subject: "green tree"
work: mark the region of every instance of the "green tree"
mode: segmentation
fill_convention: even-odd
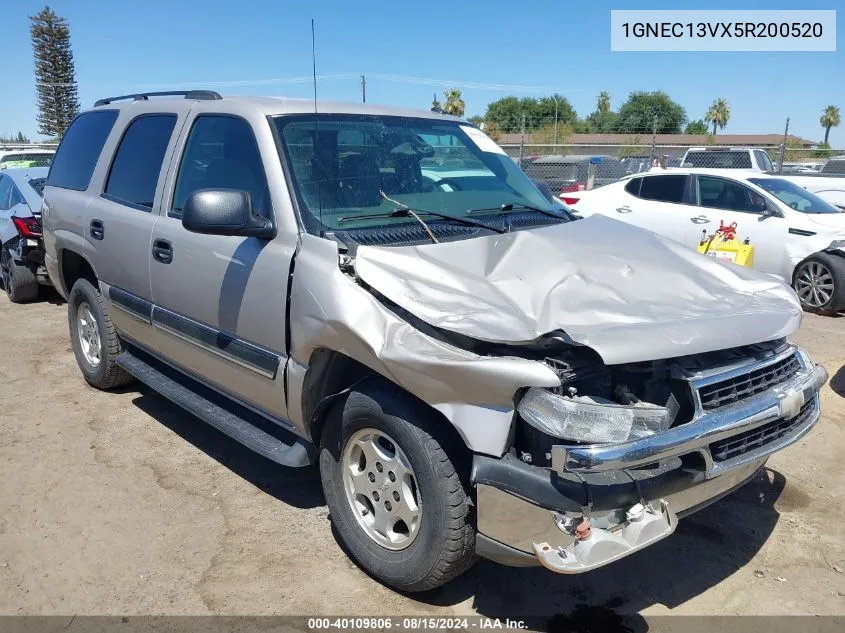
[[[0,143],[28,144],[31,143],[30,139],[26,136],[20,131],[18,131],[17,135],[13,135],[7,136],[0,135]]]
[[[695,135],[705,135],[709,133],[709,129],[706,123],[703,120],[699,119],[688,122],[684,130],[684,134]]]
[[[811,156],[815,158],[829,158],[834,155],[834,151],[830,147],[828,143],[821,143],[811,152]]]
[[[723,98],[717,98],[711,105],[705,114],[704,120],[713,124],[713,135],[717,133],[717,128],[721,129],[725,128],[730,118],[730,109],[727,101]]]
[[[610,96],[608,92],[602,90],[597,98],[597,111],[600,113],[606,113],[610,111],[611,102],[610,101]]]
[[[828,144],[830,128],[838,126],[841,122],[839,107],[832,105],[830,105],[825,108],[821,117],[820,118],[820,124],[825,130],[824,145]]]
[[[37,118],[39,133],[49,136],[61,136],[79,110],[79,105],[73,56],[70,44],[70,32],[66,20],[60,17],[47,6],[31,18],[30,31],[34,56],[38,113]]]
[[[473,125],[478,126],[476,127],[481,127],[484,122],[484,118],[479,115],[472,115],[474,116],[467,117],[467,121]]]
[[[618,114],[612,111],[604,111],[596,110],[587,117],[576,126],[577,131],[585,133],[611,133],[616,130],[618,118]]]
[[[662,91],[646,92],[639,91],[630,94],[627,101],[619,108],[616,128],[617,132],[630,134],[643,133],[651,133],[655,115],[657,118],[657,133],[680,133],[687,119],[685,109]]]
[[[445,101],[444,111],[448,114],[459,117],[463,117],[465,110],[465,104],[462,95],[462,91],[456,87],[448,90],[444,91]]]
[[[556,111],[558,124],[574,124],[577,120],[577,115],[571,104],[564,96],[556,94],[538,99],[531,97],[520,98],[513,96],[505,97],[488,104],[484,119],[489,122],[494,122],[501,132],[520,132],[523,118],[524,117],[528,131],[554,123]]]

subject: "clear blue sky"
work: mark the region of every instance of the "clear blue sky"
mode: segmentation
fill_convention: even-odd
[[[354,75],[319,82],[320,99],[359,100],[359,73],[407,76],[459,82],[550,87],[566,96],[582,117],[593,110],[598,91],[608,90],[615,110],[632,90],[663,90],[686,108],[689,118],[701,118],[714,97],[726,97],[733,113],[725,133],[780,133],[787,116],[791,117],[790,131],[815,141],[824,138],[818,120],[824,105],[835,104],[845,112],[845,9],[837,12],[838,52],[799,53],[639,53],[610,51],[609,27],[611,6],[601,2],[414,2],[383,2],[247,0],[221,2],[214,0],[53,0],[49,6],[69,21],[81,103],[86,108],[101,96],[189,84],[195,87],[206,82],[244,82],[240,85],[216,86],[223,94],[251,94],[311,97],[310,83],[261,82],[269,79],[307,77],[311,72],[310,18],[317,21],[317,70],[320,75]],[[4,1],[0,29],[4,53],[0,98],[0,134],[22,132],[36,138],[35,100],[28,18],[45,4],[39,0]],[[367,102],[429,108],[433,90],[442,95],[443,86],[391,81],[373,76],[367,80]],[[795,2],[750,0],[742,4],[712,0],[706,3],[624,2],[618,8],[795,9]],[[512,92],[522,97],[540,94],[465,87],[467,115],[483,113],[487,103]],[[800,2],[803,9],[837,9],[838,0]],[[845,149],[845,122],[831,132],[831,146]]]

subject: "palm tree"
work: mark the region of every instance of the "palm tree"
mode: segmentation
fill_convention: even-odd
[[[716,99],[704,115],[704,120],[713,124],[713,135],[716,135],[717,127],[722,130],[726,126],[730,118],[730,109],[727,102],[724,98]]]
[[[605,91],[601,91],[597,98],[597,110],[602,113],[609,111],[611,106],[609,93]]]
[[[820,118],[820,125],[825,128],[824,144],[827,146],[830,129],[839,125],[841,121],[839,107],[832,105],[830,105],[825,108],[821,117]]]
[[[461,90],[457,88],[453,88],[444,92],[445,102],[444,111],[448,114],[460,117],[464,116],[465,108],[465,104],[463,99]]]

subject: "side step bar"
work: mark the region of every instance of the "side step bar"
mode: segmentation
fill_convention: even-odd
[[[117,364],[141,382],[210,425],[257,453],[281,465],[292,467],[303,467],[314,463],[314,446],[262,416],[234,402],[179,371],[155,359],[143,352],[133,349],[126,349],[117,359]]]

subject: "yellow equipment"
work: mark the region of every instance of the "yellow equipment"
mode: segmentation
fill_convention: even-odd
[[[705,230],[698,248],[698,252],[722,261],[728,262],[747,267],[753,267],[754,248],[747,237],[742,243],[736,237],[737,223],[726,225],[720,220],[720,227],[708,237]]]

